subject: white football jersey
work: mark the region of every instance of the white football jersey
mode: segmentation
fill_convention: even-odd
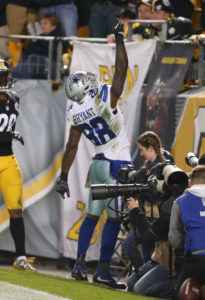
[[[111,86],[106,84],[102,84],[99,88],[97,93],[86,95],[82,104],[74,102],[68,107],[67,116],[72,125],[80,128],[85,136],[94,144],[95,154],[100,153],[104,153],[104,156],[110,159],[117,160],[126,160],[130,161],[131,159],[129,151],[129,144],[125,128],[124,119],[121,111],[118,105],[113,109],[111,108],[110,99],[110,92]]]

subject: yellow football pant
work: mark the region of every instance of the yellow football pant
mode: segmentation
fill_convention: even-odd
[[[2,193],[5,202],[8,209],[22,209],[22,187],[23,181],[22,174],[17,161],[14,155],[9,155],[11,156],[0,156],[0,189]]]

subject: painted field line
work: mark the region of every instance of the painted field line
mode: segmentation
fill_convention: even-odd
[[[71,300],[71,299],[58,296],[41,291],[31,289],[16,285],[11,284],[3,281],[0,281],[0,300]]]

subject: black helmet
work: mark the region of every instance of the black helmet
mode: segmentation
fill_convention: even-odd
[[[169,1],[170,0],[153,0],[152,5],[152,9],[153,11],[158,10],[162,10],[168,13],[173,13],[173,9]]]
[[[1,59],[0,60],[0,92],[7,90],[13,86],[13,82],[12,71],[9,65],[5,60]]]

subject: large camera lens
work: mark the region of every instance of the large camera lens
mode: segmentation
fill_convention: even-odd
[[[198,157],[196,156],[197,155],[191,152],[189,152],[185,158],[185,161],[187,165],[193,168],[194,167],[198,165],[198,161],[199,161]]]
[[[163,170],[163,174],[165,182],[169,185],[167,186],[172,186],[174,184],[180,184],[186,187],[188,183],[188,178],[187,174],[175,165],[166,165]]]
[[[138,184],[134,183],[136,184],[122,184],[124,185],[118,184],[95,184],[91,185],[92,195],[92,200],[99,200],[108,198],[112,198],[122,195],[120,196],[124,196],[128,197],[133,196],[143,191],[149,191],[150,189],[149,185]]]

